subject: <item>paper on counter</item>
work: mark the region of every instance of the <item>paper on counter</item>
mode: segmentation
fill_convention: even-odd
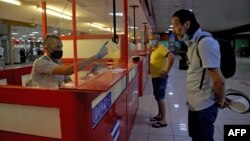
[[[119,73],[125,71],[127,69],[118,68],[113,69],[109,70],[113,73]]]

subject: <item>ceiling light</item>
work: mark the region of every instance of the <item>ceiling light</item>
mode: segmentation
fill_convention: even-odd
[[[117,34],[122,35],[120,34],[124,34],[124,32],[117,32]]]
[[[173,28],[173,25],[168,26],[171,28]]]
[[[59,11],[57,11],[53,9],[46,8],[46,13],[50,14],[51,15],[66,19],[68,20],[72,20],[72,16],[68,15],[65,14]],[[43,12],[43,9],[42,8],[38,6],[37,9],[38,11]]]
[[[119,16],[123,16],[123,13],[117,13],[114,15]],[[112,16],[113,16],[113,13],[107,13]]]
[[[38,34],[40,32],[31,32],[34,34]]]
[[[112,29],[104,26],[104,25],[97,23],[90,23],[90,26],[95,27],[99,29],[101,29],[107,31],[112,32]]]
[[[177,110],[179,108],[179,104],[174,104],[174,106]]]
[[[135,29],[133,28],[137,29],[138,27],[137,27],[132,26],[128,28]]]
[[[18,33],[12,33],[12,35],[18,35]]]
[[[18,0],[0,0],[0,1],[12,4],[17,5],[21,5],[21,2]]]
[[[170,95],[171,95],[175,94],[172,92],[167,93]]]
[[[167,30],[171,31],[174,29],[170,28]]]

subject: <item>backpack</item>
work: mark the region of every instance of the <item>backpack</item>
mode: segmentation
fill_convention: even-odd
[[[220,48],[221,57],[220,64],[220,68],[223,75],[226,79],[231,77],[235,74],[236,68],[236,62],[234,49],[230,44],[228,41],[221,39],[215,39],[218,41]],[[198,39],[197,44],[197,50],[196,50],[199,60],[200,58],[200,64],[202,68],[202,62],[198,51],[198,47],[199,41],[206,37],[210,37],[213,38],[213,37],[205,35],[203,35]],[[203,69],[202,78],[201,77],[200,88],[199,86],[200,90],[202,88],[205,72],[206,69]]]

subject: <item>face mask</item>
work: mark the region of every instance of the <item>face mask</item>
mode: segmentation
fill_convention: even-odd
[[[158,43],[158,41],[156,40],[151,40],[150,39],[149,44],[151,47],[156,47]]]
[[[51,57],[54,59],[58,59],[62,58],[63,54],[63,51],[54,51],[51,53]]]
[[[180,40],[181,41],[182,41],[187,45],[189,45],[189,35],[185,34],[184,35]]]
[[[184,41],[189,40],[189,35],[185,34],[184,35],[180,40],[180,41]]]

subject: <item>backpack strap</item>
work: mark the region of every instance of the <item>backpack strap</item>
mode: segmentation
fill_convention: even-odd
[[[203,35],[199,37],[197,41],[197,45],[196,52],[198,57],[200,61],[200,67],[202,67],[202,62],[201,58],[199,54],[198,47],[199,42],[204,38],[206,37],[210,37],[211,36]],[[204,79],[205,75],[206,69],[203,69],[202,75],[200,83],[199,89],[202,89]]]

